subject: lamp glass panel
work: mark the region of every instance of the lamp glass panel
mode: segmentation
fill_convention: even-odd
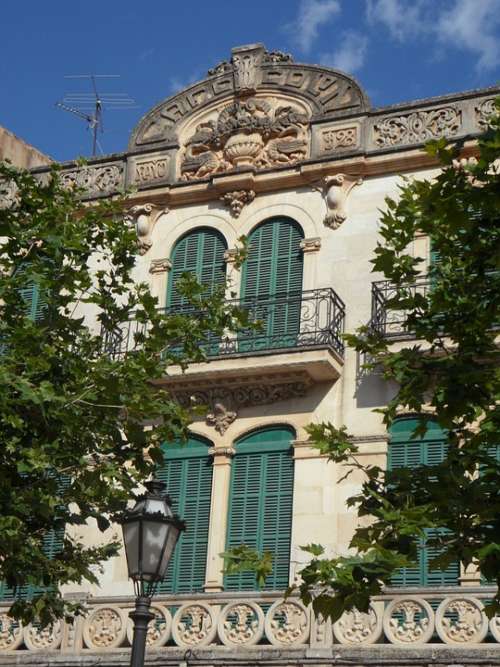
[[[156,514],[160,513],[164,516],[168,516],[166,503],[162,500],[151,499],[147,499],[146,503],[145,514]]]
[[[168,534],[169,524],[162,522],[148,519],[143,521],[143,552],[142,556],[143,578],[146,581],[155,581],[159,576],[159,571],[161,563],[163,550]]]
[[[163,579],[166,573],[167,568],[180,535],[180,531],[178,527],[173,524],[169,524],[168,527],[169,529],[165,549],[160,567],[159,573],[161,578]]]
[[[129,572],[129,577],[134,578],[139,573],[139,542],[140,528],[141,520],[136,521],[125,522],[122,527],[123,531],[124,542]]]

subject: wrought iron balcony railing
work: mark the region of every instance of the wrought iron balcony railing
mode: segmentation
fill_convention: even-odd
[[[370,327],[385,337],[390,338],[406,338],[410,337],[414,334],[407,328],[406,323],[408,311],[404,309],[395,309],[391,307],[390,303],[397,295],[397,291],[395,285],[389,281],[378,281],[372,283],[372,298]],[[419,293],[425,297],[431,288],[431,280],[429,276],[423,276],[407,287],[409,297]]]
[[[268,297],[255,297],[248,299],[230,301],[229,303],[247,310],[251,321],[260,321],[260,328],[242,331],[235,335],[223,337],[208,336],[202,345],[205,352],[211,358],[232,355],[252,354],[299,348],[330,348],[342,357],[344,350],[342,335],[344,329],[345,305],[332,288],[323,288],[309,291],[283,293]],[[103,335],[103,348],[112,358],[119,358],[137,348],[137,334],[147,333],[147,325],[132,318],[117,331]],[[166,313],[185,314],[195,318],[201,314],[190,306],[178,306],[165,309]]]

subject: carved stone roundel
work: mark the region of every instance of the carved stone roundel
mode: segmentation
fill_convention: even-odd
[[[427,601],[420,597],[414,596],[406,596],[403,598],[397,598],[389,603],[384,611],[383,624],[384,631],[387,638],[392,644],[424,644],[430,640],[434,632],[434,613],[431,607]]]
[[[154,604],[151,608],[151,612],[155,615],[155,618],[149,622],[148,627],[146,641],[147,647],[157,647],[165,645],[168,641],[171,635],[172,617],[168,609],[162,605],[158,604]],[[127,638],[131,646],[133,639],[133,622],[129,617],[127,625]]]
[[[380,637],[382,633],[382,617],[374,607],[370,607],[368,613],[361,612],[355,609],[344,613],[340,619],[333,625],[333,631],[335,637],[339,643],[354,645],[375,643]]]
[[[482,642],[488,631],[488,620],[484,612],[483,604],[475,598],[462,596],[455,596],[447,598],[441,602],[436,612],[436,630],[442,641],[448,644],[473,644]]]
[[[221,641],[227,646],[245,646],[257,644],[263,636],[265,619],[264,614],[260,606],[247,600],[228,604],[222,611],[219,617],[218,624],[218,634]]]

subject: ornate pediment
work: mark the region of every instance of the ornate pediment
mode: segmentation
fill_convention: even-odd
[[[205,178],[217,173],[226,172],[243,167],[253,167],[258,169],[289,165],[308,157],[309,149],[309,115],[306,110],[291,102],[283,103],[274,98],[249,97],[242,99],[237,99],[216,112],[213,117],[205,120],[196,125],[193,132],[186,137],[184,149],[181,153],[179,177],[183,180]]]

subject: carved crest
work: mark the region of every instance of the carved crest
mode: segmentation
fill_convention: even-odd
[[[239,99],[224,107],[214,120],[208,120],[199,124],[192,135],[187,141],[180,168],[182,180],[205,178],[213,174],[230,171],[240,167],[253,167],[258,169],[292,164],[307,157],[309,144],[309,119],[306,113],[291,104],[274,107],[267,99],[251,97],[244,100]]]

